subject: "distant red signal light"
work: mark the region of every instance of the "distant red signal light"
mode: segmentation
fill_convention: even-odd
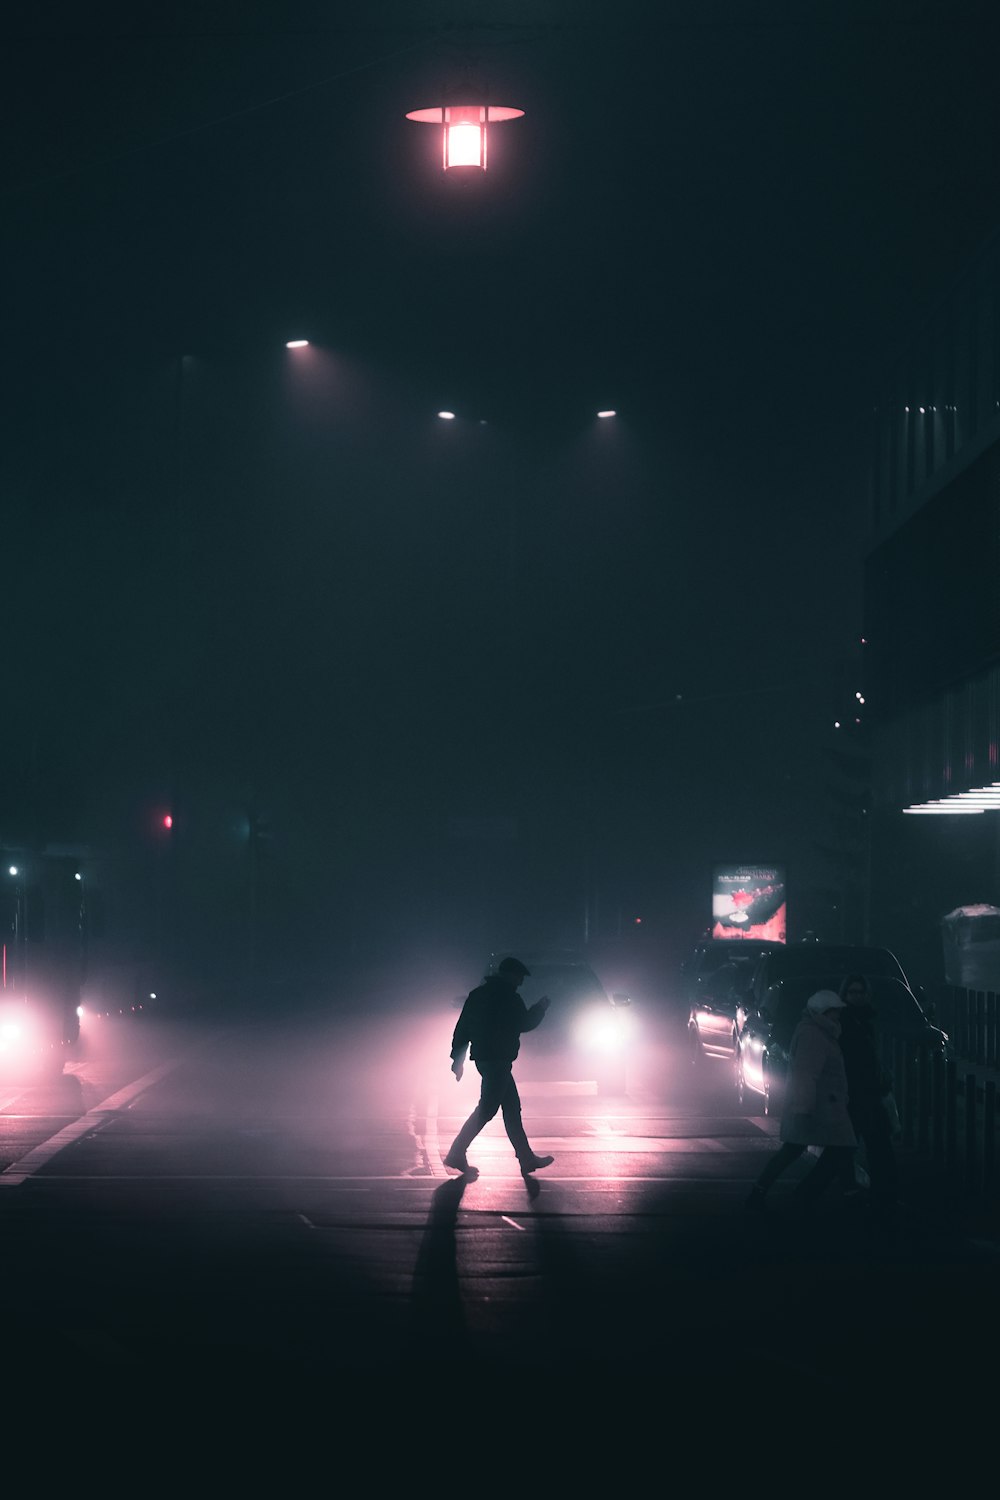
[[[173,819],[171,814],[168,813],[163,815],[162,822],[164,828],[170,830],[173,826]]]

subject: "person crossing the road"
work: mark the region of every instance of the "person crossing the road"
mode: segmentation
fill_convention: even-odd
[[[878,1017],[867,978],[863,974],[853,973],[846,977],[840,989],[840,995],[846,1003],[842,1013],[840,1042],[848,1083],[848,1108],[855,1134],[864,1147],[866,1164],[871,1186],[871,1218],[874,1225],[887,1228],[893,1221],[898,1205],[898,1176],[887,1103],[892,1094],[892,1077],[882,1064],[878,1033]],[[854,1187],[853,1167],[844,1181],[848,1190]]]
[[[444,1164],[464,1175],[477,1175],[467,1158],[467,1148],[485,1126],[501,1110],[506,1131],[525,1175],[553,1163],[552,1155],[538,1156],[531,1148],[523,1125],[520,1099],[511,1068],[520,1050],[520,1035],[539,1026],[550,1004],[547,995],[528,1008],[517,990],[530,971],[518,958],[504,957],[495,973],[468,994],[453,1034],[450,1065],[457,1082],[461,1080],[468,1053],[482,1079],[479,1102],[461,1128],[444,1158]]]
[[[779,1136],[782,1143],[760,1173],[744,1205],[751,1211],[761,1211],[772,1184],[812,1145],[823,1148],[816,1163],[795,1187],[792,1198],[798,1210],[808,1213],[833,1181],[852,1172],[856,1138],[848,1108],[847,1076],[840,1046],[840,1016],[847,1004],[834,990],[819,990],[810,997],[790,1042],[790,1059]]]

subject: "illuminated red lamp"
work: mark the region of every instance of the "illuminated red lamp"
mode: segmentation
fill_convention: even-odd
[[[488,126],[521,117],[525,111],[516,108],[482,104],[450,104],[408,112],[405,118],[421,123],[436,124],[442,128],[442,157],[444,169],[459,167],[475,167],[485,170],[487,166]]]

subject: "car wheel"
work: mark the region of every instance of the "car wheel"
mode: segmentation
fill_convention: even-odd
[[[742,1059],[737,1049],[735,1063],[735,1084],[737,1103],[740,1108],[745,1108],[747,1100],[747,1088],[743,1070]]]
[[[765,1116],[770,1116],[773,1112],[771,1086],[771,1082],[766,1067],[762,1069],[763,1083],[763,1112]]]
[[[701,1045],[699,1035],[697,1031],[689,1028],[688,1034],[689,1046],[689,1060],[692,1068],[699,1068],[704,1060],[704,1056]]]

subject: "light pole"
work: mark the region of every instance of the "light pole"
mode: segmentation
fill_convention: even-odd
[[[4,991],[23,982],[24,965],[23,952],[25,937],[25,910],[24,871],[21,865],[13,862],[8,865],[7,875],[14,883],[13,907],[8,909],[4,925],[6,929],[2,951],[2,987]],[[8,932],[12,941],[9,949],[7,938]]]

